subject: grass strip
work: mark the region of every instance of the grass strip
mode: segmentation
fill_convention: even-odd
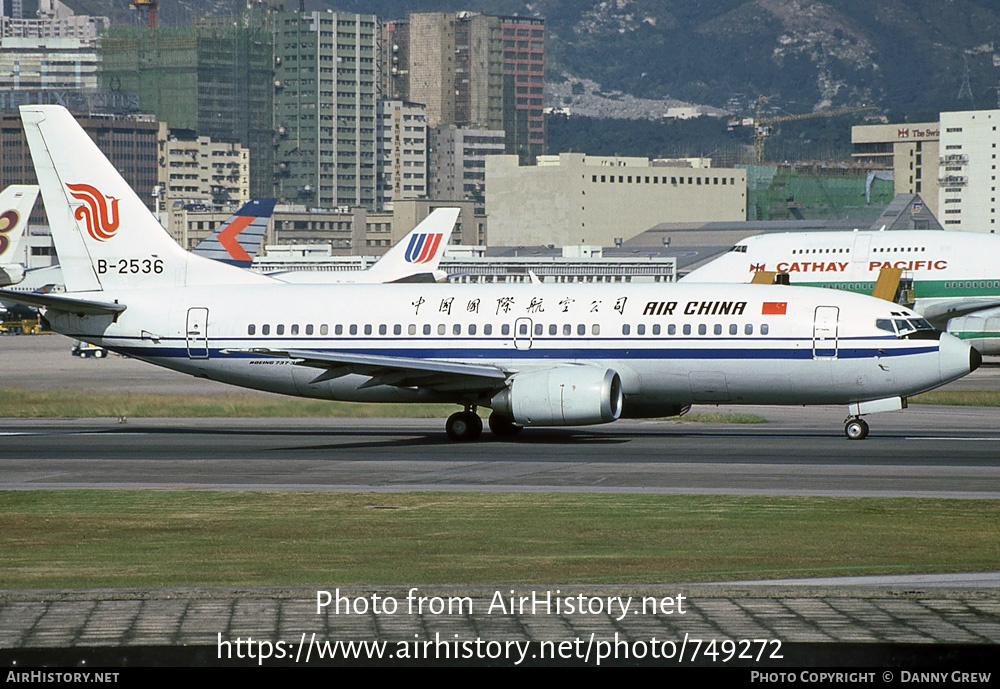
[[[17,388],[0,388],[0,418],[92,418],[96,417],[161,418],[239,417],[256,418],[323,418],[338,417],[361,418],[445,418],[459,408],[455,404],[382,404],[341,402],[239,392],[208,395],[126,394],[106,393],[74,389],[32,390]],[[731,414],[712,412],[693,412],[682,417],[686,421],[712,423],[763,423],[767,420],[755,414]]]
[[[39,588],[366,584],[373,585],[535,583],[653,583],[791,577],[1000,570],[1000,501],[976,500],[590,494],[466,493],[295,493],[183,491],[72,491],[0,491],[0,589]]]
[[[1000,391],[930,391],[908,399],[910,403],[923,404],[965,406],[986,406],[993,407],[1000,406]]]

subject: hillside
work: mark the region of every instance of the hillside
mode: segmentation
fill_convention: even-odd
[[[382,18],[400,18],[413,11],[476,10],[499,14],[543,15],[547,22],[548,79],[558,81],[570,77],[595,81],[603,91],[617,91],[645,99],[675,99],[747,114],[759,93],[767,95],[776,113],[801,113],[824,107],[875,103],[892,119],[917,121],[936,116],[938,111],[997,108],[1000,79],[1000,6],[993,0],[830,0],[718,0],[710,3],[670,0],[306,0],[306,8],[378,13]],[[224,14],[245,5],[242,0],[162,0],[160,14],[164,24],[189,23],[199,14]],[[116,24],[139,24],[137,13],[127,10],[126,0],[66,0],[68,4],[80,10],[111,15]],[[967,63],[969,89],[962,89]]]

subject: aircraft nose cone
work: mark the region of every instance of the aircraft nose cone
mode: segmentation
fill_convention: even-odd
[[[982,363],[983,358],[979,350],[974,347],[970,347],[970,353],[969,357],[970,363],[970,372],[974,371],[980,367]]]
[[[981,354],[966,341],[942,332],[939,341],[940,385],[952,381],[967,375],[980,366],[982,359]]]

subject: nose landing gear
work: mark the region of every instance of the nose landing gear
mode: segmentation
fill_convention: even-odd
[[[845,422],[845,434],[849,440],[860,440],[866,438],[869,433],[869,424],[858,416],[848,418]]]

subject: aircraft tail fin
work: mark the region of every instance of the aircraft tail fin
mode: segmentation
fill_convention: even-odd
[[[260,249],[276,202],[272,199],[252,199],[221,225],[213,235],[203,240],[193,249],[193,253],[218,261],[243,268],[249,268]]]
[[[66,288],[69,292],[168,287],[181,285],[238,284],[271,281],[265,277],[193,255],[181,248],[159,223],[142,201],[66,109],[55,105],[31,105],[20,108],[24,128],[64,277]]]
[[[28,219],[38,195],[38,185],[10,185],[0,192],[0,285],[8,285],[17,283],[24,278],[24,266],[18,262],[17,253],[20,242],[28,223]]]
[[[460,208],[437,208],[378,260],[369,270],[372,280],[378,282],[400,282],[416,274],[435,274],[460,212]]]

